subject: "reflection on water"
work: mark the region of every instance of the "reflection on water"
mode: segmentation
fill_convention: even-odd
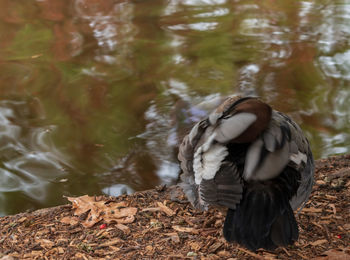
[[[177,145],[190,127],[220,102],[222,96],[236,92],[259,95],[278,109],[289,114],[302,126],[309,138],[316,158],[342,153],[348,153],[350,149],[350,85],[350,0],[326,1],[263,1],[189,0],[184,1],[74,0],[33,0],[19,1],[1,0],[0,5],[0,215],[8,214],[65,203],[63,195],[101,194],[116,195],[152,188],[162,183],[175,184],[179,171],[176,159]]]
[[[65,169],[68,165],[64,155],[56,149],[50,138],[51,132],[56,128],[52,126],[38,127],[28,127],[28,120],[25,116],[28,112],[28,103],[23,101],[0,101],[0,156],[1,160],[0,177],[1,182],[0,189],[0,211],[4,212],[9,203],[7,202],[12,200],[16,193],[21,193],[29,199],[40,202],[45,202],[49,188],[51,182],[60,178],[66,175]]]

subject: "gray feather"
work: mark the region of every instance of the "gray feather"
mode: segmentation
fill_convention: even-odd
[[[239,104],[244,99],[231,98],[206,118],[195,125],[180,145],[178,157],[182,171],[180,184],[191,203],[197,208],[204,210],[210,205],[219,205],[234,209],[242,198],[244,180],[249,181],[258,181],[271,179],[279,175],[287,165],[301,173],[301,181],[297,191],[290,201],[292,208],[296,209],[304,205],[311,192],[313,181],[314,163],[309,144],[300,127],[285,114],[274,111],[267,127],[260,132],[254,138],[245,152],[226,156],[222,154],[217,172],[213,174],[214,178],[202,179],[196,184],[193,166],[194,162],[194,156],[197,152],[197,158],[206,158],[203,154],[212,152],[211,148],[218,144],[223,146],[234,145],[234,139],[243,133],[248,133],[248,128],[256,121],[255,114],[248,112],[235,113],[235,104]],[[245,164],[239,167],[235,163]]]

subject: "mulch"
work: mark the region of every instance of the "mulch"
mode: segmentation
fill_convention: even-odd
[[[273,251],[260,250],[252,252],[234,243],[227,243],[222,237],[222,227],[225,215],[224,211],[213,208],[206,212],[201,212],[194,209],[188,203],[181,190],[175,186],[168,187],[162,186],[152,190],[116,197],[109,197],[101,196],[92,198],[97,202],[104,202],[107,206],[111,203],[121,202],[129,207],[137,208],[137,213],[122,224],[115,222],[104,222],[103,214],[100,221],[91,227],[87,227],[83,224],[89,216],[89,211],[73,215],[78,211],[71,205],[66,205],[29,212],[0,218],[0,260],[11,259],[232,259],[316,259],[320,260],[333,259],[345,260],[350,258],[350,155],[345,155],[318,160],[316,164],[316,182],[310,199],[306,206],[297,216],[300,233],[298,241],[292,246],[277,249]]]

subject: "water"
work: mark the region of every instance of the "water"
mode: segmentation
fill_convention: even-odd
[[[113,0],[2,0],[0,4],[0,216],[65,203],[63,196],[103,194],[117,195],[151,188],[163,183],[174,184],[179,172],[176,157],[176,148],[179,141],[193,121],[199,120],[204,113],[195,105],[219,96],[239,92],[258,95],[278,109],[292,116],[302,127],[310,140],[315,158],[350,152],[350,100],[350,1],[291,1],[166,0],[141,1]]]

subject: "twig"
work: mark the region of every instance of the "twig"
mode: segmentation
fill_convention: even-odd
[[[288,256],[292,256],[291,255],[287,250],[286,248],[282,247],[282,249]]]
[[[254,257],[258,259],[265,260],[265,258],[255,253],[249,251],[243,248],[239,247],[237,247],[237,249],[245,253]]]

